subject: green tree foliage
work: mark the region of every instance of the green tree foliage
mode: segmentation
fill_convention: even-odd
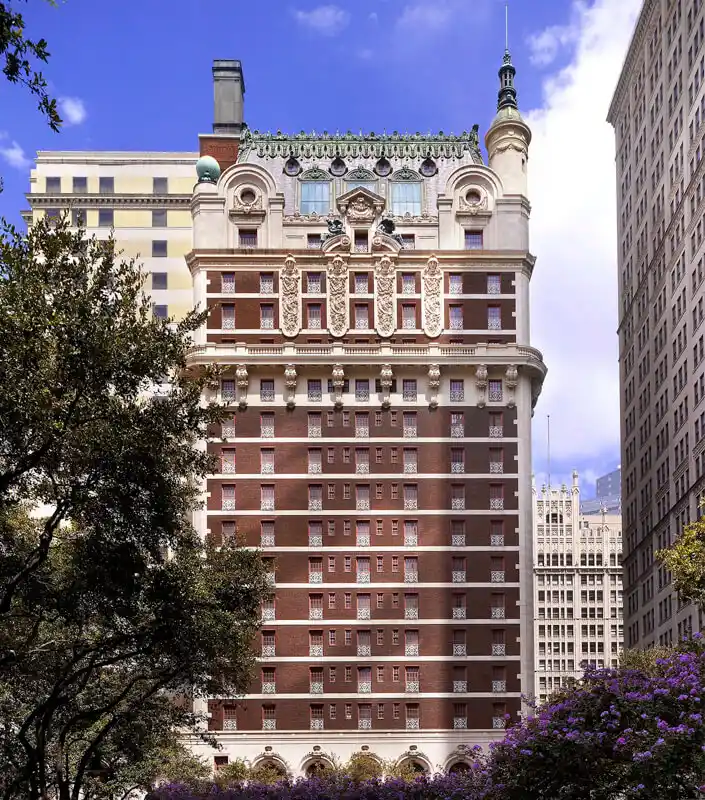
[[[43,38],[35,40],[26,37],[25,22],[21,14],[17,9],[17,4],[7,0],[0,3],[0,60],[4,76],[10,83],[22,85],[37,99],[39,111],[45,116],[49,125],[54,131],[58,131],[62,122],[57,109],[56,100],[50,97],[46,81],[42,73],[37,69],[37,63],[47,63],[50,54],[47,48],[47,43]],[[55,5],[54,0],[47,0],[50,4]]]
[[[702,607],[705,603],[705,516],[696,522],[688,524],[680,535],[670,547],[657,553],[657,558],[672,574],[674,587],[679,593],[682,599],[693,602]]]
[[[154,774],[164,743],[174,746],[173,730],[196,731],[200,722],[192,710],[192,698],[213,695],[237,696],[247,690],[253,659],[250,643],[258,625],[261,603],[271,590],[259,554],[230,545],[219,549],[201,541],[189,523],[203,477],[214,468],[211,459],[196,443],[223,411],[201,403],[202,392],[215,380],[213,371],[190,373],[186,362],[192,333],[204,320],[195,312],[176,325],[156,319],[142,289],[144,277],[136,263],[117,259],[113,242],[90,239],[61,222],[54,228],[38,222],[25,237],[9,229],[0,241],[0,652],[0,799],[37,799],[55,795],[62,800],[93,800],[131,781],[137,784]],[[170,390],[151,392],[169,375]]]

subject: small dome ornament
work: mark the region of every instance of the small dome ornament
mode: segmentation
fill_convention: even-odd
[[[204,155],[199,158],[196,164],[196,171],[199,183],[217,183],[221,173],[221,169],[219,164],[216,159],[208,155]]]

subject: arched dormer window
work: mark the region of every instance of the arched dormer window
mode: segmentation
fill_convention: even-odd
[[[308,170],[301,175],[300,182],[299,212],[304,215],[313,214],[324,216],[330,213],[332,196],[330,176],[324,171],[316,167]]]
[[[390,181],[390,201],[392,214],[399,216],[409,215],[418,217],[422,212],[422,181],[420,175],[414,171],[405,167],[391,175]]]
[[[375,175],[371,171],[358,167],[347,174],[345,182],[345,192],[349,191],[355,188],[361,187],[369,190],[373,192],[377,192],[377,180]]]

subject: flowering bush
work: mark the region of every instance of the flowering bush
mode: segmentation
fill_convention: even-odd
[[[510,728],[502,742],[494,743],[485,754],[476,747],[470,771],[460,775],[360,781],[339,774],[266,786],[252,781],[226,790],[209,784],[200,791],[171,784],[153,791],[150,800],[269,800],[327,800],[332,797],[354,800],[635,800],[658,797],[667,800],[691,800],[705,790],[705,732],[703,704],[705,697],[705,647],[700,633],[674,651],[643,668],[624,667],[606,670],[588,670],[581,684],[566,691],[524,721]]]

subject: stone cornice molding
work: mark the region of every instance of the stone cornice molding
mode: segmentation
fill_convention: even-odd
[[[640,53],[648,28],[652,13],[657,4],[657,0],[645,0],[634,30],[613,96],[607,116],[607,121],[614,126],[616,121],[615,117],[619,106],[621,105],[625,94],[628,90],[628,82],[631,77],[632,68],[635,60]]]
[[[37,154],[36,162],[37,166],[44,164],[75,164],[83,166],[88,165],[118,165],[123,166],[127,164],[134,166],[140,163],[179,165],[185,165],[194,167],[200,153],[185,151],[178,152],[130,151],[40,151]]]
[[[44,208],[51,207],[122,207],[137,208],[145,206],[153,207],[176,206],[188,208],[192,198],[191,194],[170,195],[114,194],[102,194],[56,193],[54,194],[27,194],[26,197],[32,207]]]

